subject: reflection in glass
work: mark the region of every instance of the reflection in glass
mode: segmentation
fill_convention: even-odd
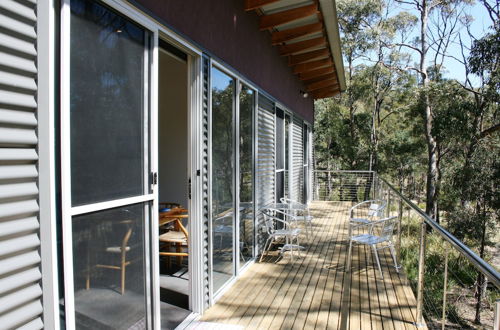
[[[290,116],[285,114],[284,140],[285,149],[285,153],[284,158],[285,158],[285,162],[284,189],[284,197],[289,198],[290,198],[289,191],[289,163],[290,157],[289,152],[290,152],[289,148],[290,140],[289,132],[290,122]]]
[[[239,180],[240,186],[240,244],[240,267],[242,266],[253,257],[254,235],[254,229],[253,190],[253,153],[252,148],[253,134],[253,125],[254,91],[243,85],[240,92],[239,99],[239,132],[240,136],[239,143],[239,154],[240,176]]]
[[[302,200],[303,203],[307,203],[308,199],[309,175],[308,167],[309,139],[308,128],[304,123],[303,128],[303,178],[304,185],[303,183]]]
[[[212,80],[212,151],[212,223],[212,239],[213,284],[215,292],[233,276],[233,243],[234,221],[233,159],[233,106],[235,83],[233,79],[213,67],[211,72]]]
[[[146,34],[143,29],[98,3],[88,0],[71,0],[70,101],[71,123],[71,181],[73,206],[82,205],[144,194],[144,114],[145,74],[144,66],[145,58]]]
[[[136,204],[130,206],[122,207],[73,217],[73,256],[76,323],[78,329],[132,329],[146,329],[146,313],[144,241],[145,204]]]
[[[276,110],[276,125],[275,131],[276,151],[276,189],[275,193],[276,201],[280,201],[281,197],[285,197],[284,192],[285,185],[284,178],[284,157],[285,153],[284,146],[285,127],[284,122],[284,111],[278,108]]]

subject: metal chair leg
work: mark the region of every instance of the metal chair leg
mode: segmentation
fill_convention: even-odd
[[[376,258],[376,263],[377,261],[378,268],[380,272],[382,280],[384,278],[383,275],[381,267],[379,258],[378,253],[378,252],[375,245],[372,245],[373,250]]]
[[[261,254],[261,256],[259,260],[259,262],[262,262],[263,257],[265,252],[266,252],[266,246],[267,246],[270,239],[268,238],[265,243],[264,246],[263,250]]]
[[[351,265],[352,251],[352,240],[349,240],[349,244],[348,253],[347,261],[346,272],[350,272]]]
[[[390,247],[390,251],[393,259],[395,268],[398,273],[399,273],[399,267],[397,263],[396,255],[395,251],[394,246],[391,245]]]

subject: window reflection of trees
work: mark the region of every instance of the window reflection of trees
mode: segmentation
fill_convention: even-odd
[[[233,198],[232,179],[233,167],[232,165],[233,129],[232,125],[233,121],[233,106],[234,82],[231,78],[227,77],[227,84],[222,90],[221,86],[213,86],[212,91],[212,179],[214,211],[215,215],[220,213],[232,207]],[[214,74],[221,76],[222,73],[214,69]]]
[[[239,97],[239,123],[240,137],[239,142],[240,188],[240,261],[241,266],[253,256],[253,238],[254,234],[253,221],[253,154],[252,146],[253,140],[253,121],[254,91],[243,85]]]

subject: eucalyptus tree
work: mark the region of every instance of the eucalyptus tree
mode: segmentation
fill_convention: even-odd
[[[491,20],[491,27],[485,35],[478,39],[472,35],[470,25],[466,23],[468,36],[473,41],[468,57],[464,50],[466,46],[461,38],[462,57],[460,61],[464,66],[466,74],[462,87],[471,96],[467,107],[468,121],[463,127],[463,131],[466,136],[463,143],[463,161],[456,167],[452,173],[453,178],[450,191],[455,193],[460,202],[450,214],[450,226],[452,231],[461,238],[468,240],[471,245],[477,247],[481,259],[486,257],[486,246],[491,244],[491,238],[497,235],[500,215],[500,195],[498,191],[500,184],[500,163],[498,155],[500,154],[500,120],[499,116],[500,104],[500,1],[491,3],[486,0],[481,1]],[[476,305],[474,323],[481,324],[481,303],[484,298],[488,280],[479,272],[476,281]]]
[[[337,2],[341,36],[344,56],[347,63],[347,88],[345,94],[346,105],[349,111],[349,133],[352,141],[357,140],[357,133],[355,121],[355,116],[359,109],[359,99],[365,96],[360,94],[359,86],[356,86],[355,75],[357,70],[356,65],[368,59],[368,54],[375,47],[374,30],[373,28],[380,19],[384,0],[341,0]]]
[[[420,94],[419,98],[421,114],[424,120],[424,131],[427,147],[426,207],[426,213],[435,219],[438,211],[438,200],[440,179],[438,166],[439,150],[436,138],[433,132],[434,116],[429,94],[431,83],[429,72],[429,57],[433,57],[432,70],[438,76],[450,45],[458,37],[461,18],[464,14],[464,8],[468,0],[395,0],[411,12],[417,13],[418,20],[417,29],[417,37],[411,42],[396,42],[394,46],[406,49],[413,53],[418,60],[418,65],[407,66],[402,69],[417,71],[419,75]]]

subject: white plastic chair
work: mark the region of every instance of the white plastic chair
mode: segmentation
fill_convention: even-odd
[[[261,262],[265,253],[268,252],[273,244],[284,242],[284,245],[280,253],[281,254],[289,249],[292,262],[293,260],[294,249],[298,251],[298,255],[300,258],[300,251],[302,248],[299,241],[299,237],[301,229],[297,228],[293,228],[289,222],[279,218],[273,214],[281,213],[275,209],[264,209],[262,212],[264,218],[264,222],[268,237],[264,245],[262,253],[259,262]],[[282,223],[285,227],[282,229],[276,229],[276,223]]]
[[[303,222],[305,224],[306,232],[308,239],[312,233],[312,222],[314,217],[310,215],[310,210],[307,204],[297,202],[292,200],[288,198],[282,197],[284,198],[280,198],[280,202],[286,204],[290,206],[288,210],[290,210],[293,217],[293,221]]]
[[[352,254],[352,246],[353,242],[370,246],[373,250],[382,279],[383,279],[383,275],[378,254],[378,250],[389,248],[393,259],[396,271],[399,272],[394,246],[392,239],[396,222],[397,216],[392,216],[364,225],[369,227],[368,234],[363,234],[351,236],[349,238],[348,260],[347,271],[350,271]]]

